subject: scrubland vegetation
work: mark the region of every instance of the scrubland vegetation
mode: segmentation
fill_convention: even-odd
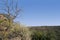
[[[0,40],[30,40],[30,32],[28,28],[23,26],[24,25],[19,25],[21,24],[14,22],[12,24],[11,22],[9,26],[8,21],[4,22],[5,21],[0,21]]]
[[[2,13],[1,14],[4,15],[2,16],[3,18],[1,18],[1,16],[0,16],[0,40],[60,40],[60,26],[42,26],[41,28],[40,26],[36,26],[36,27],[26,27],[22,25],[20,23],[14,22],[14,20],[17,17],[17,15],[19,15],[21,10],[20,8],[18,8],[18,0],[17,0],[17,2],[15,0],[12,0],[10,1],[10,0],[1,0],[1,5],[0,5],[2,7],[2,6],[5,6],[2,8],[1,9],[5,11],[1,11]],[[3,13],[3,14],[2,13]],[[3,16],[4,16],[4,17]],[[5,19],[6,18],[6,19]]]
[[[30,27],[30,31],[31,30],[33,34],[30,36],[32,36],[32,40],[60,40],[60,26],[36,26],[34,27]]]
[[[45,26],[39,27],[41,26],[31,27],[26,27],[24,26],[19,23],[15,22],[11,22],[11,20],[9,21],[5,19],[6,20],[0,20],[0,40],[60,40],[60,26]]]
[[[7,19],[2,19],[4,20],[0,20],[0,40],[60,40],[60,26],[40,26],[32,27],[34,26],[30,27],[26,27],[22,25],[19,23],[13,21],[13,23],[11,19],[10,21]]]

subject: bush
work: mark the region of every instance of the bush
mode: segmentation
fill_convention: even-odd
[[[56,36],[54,31],[49,31],[51,30],[47,31],[41,31],[36,30],[32,31],[32,36],[31,34],[32,40],[56,40]]]
[[[18,24],[20,23],[10,23],[10,27],[7,20],[6,23],[4,20],[2,23],[1,21],[0,27],[1,31],[0,29],[0,40],[19,40],[17,39],[22,40],[30,40],[30,32],[28,28],[23,26],[23,25]]]
[[[14,25],[14,26],[11,30],[11,32],[10,36],[12,37],[9,38],[13,37],[11,38],[18,37],[22,40],[30,40],[30,32],[28,28],[23,26],[24,25],[20,25],[17,23],[15,24]],[[12,34],[13,34],[14,35],[12,35]]]

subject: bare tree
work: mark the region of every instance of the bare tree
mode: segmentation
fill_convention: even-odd
[[[9,26],[11,26],[11,22],[13,22],[13,21],[18,15],[18,13],[19,15],[21,10],[18,6],[18,0],[0,0],[1,4],[0,2],[0,6],[3,8],[0,8],[0,10],[3,10],[1,11],[7,14],[9,19],[8,18],[9,22]],[[9,28],[8,26],[7,31]],[[3,6],[5,7],[2,7]]]
[[[18,6],[18,0],[2,0],[0,1],[4,4],[1,5],[4,5],[4,8],[1,8],[0,10],[4,10],[5,12],[6,14],[7,12],[7,16],[8,14],[10,18],[8,19],[14,20],[17,16],[21,10]]]

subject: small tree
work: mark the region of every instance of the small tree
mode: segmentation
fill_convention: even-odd
[[[21,10],[18,6],[18,0],[0,0],[2,2],[0,6],[2,6],[3,4],[4,8],[0,8],[0,10],[3,10],[1,11],[8,14],[6,15],[10,15],[8,16],[12,18],[9,19],[14,20],[15,19]]]
[[[18,0],[0,0],[1,1],[0,5],[1,3],[0,7],[1,5],[0,9],[0,11],[1,9],[3,13],[7,13],[5,14],[8,15],[8,16],[9,20],[8,18],[9,24],[10,27],[11,25],[11,21],[13,24],[13,20],[17,17],[21,10],[18,6]],[[4,8],[1,8],[2,7],[4,6]],[[9,27],[8,26],[8,28],[9,28]]]

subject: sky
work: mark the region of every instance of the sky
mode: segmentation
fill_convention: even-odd
[[[18,5],[19,3],[19,7],[20,7],[22,11],[20,12],[21,14],[22,15],[18,17],[14,20],[28,26],[51,26],[60,25],[60,0],[19,0]]]
[[[22,14],[21,18],[18,20],[18,19],[17,17],[17,21],[21,21],[20,22],[28,26],[49,26],[60,25],[60,0],[20,0],[19,3],[22,10],[21,12]]]

